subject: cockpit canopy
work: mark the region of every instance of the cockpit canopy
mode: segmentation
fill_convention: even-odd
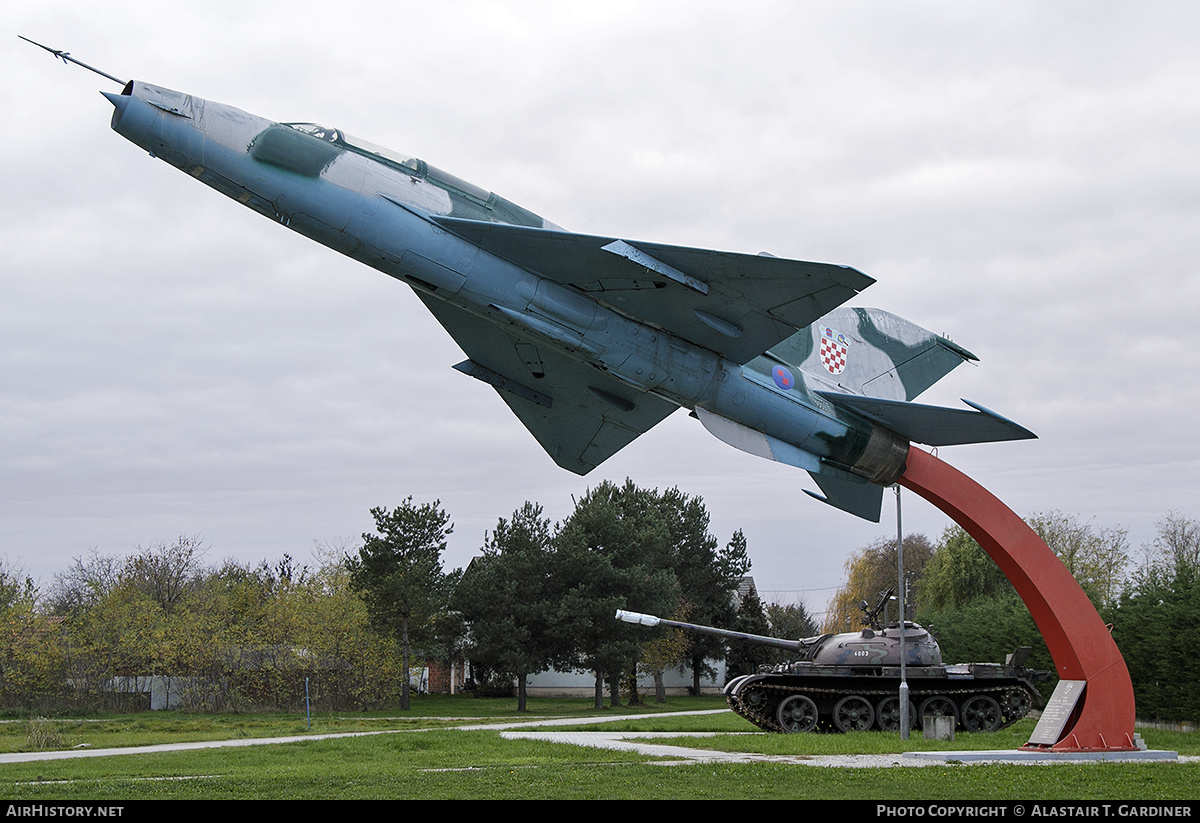
[[[451,196],[450,216],[541,228],[556,228],[537,215],[484,189],[434,167],[423,161],[351,136],[341,130],[314,123],[274,123],[255,137],[248,147],[249,154],[256,160],[309,177],[319,177],[340,157],[348,153],[362,156],[443,190]]]
[[[482,205],[493,195],[484,189],[429,165],[424,161],[352,136],[338,129],[314,123],[282,123],[287,126],[352,152],[369,157],[419,178],[428,178],[433,182],[475,199]]]

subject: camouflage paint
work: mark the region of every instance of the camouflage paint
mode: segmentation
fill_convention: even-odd
[[[849,267],[566,233],[527,209],[419,160],[353,138],[338,129],[310,123],[276,123],[223,104],[132,80],[119,95],[111,94],[114,130],[154,155],[265,216],[410,285],[470,358],[454,368],[493,387],[557,464],[584,475],[679,407],[693,408],[707,429],[740,449],[809,470],[830,504],[877,521],[883,487],[903,473],[909,439],[920,440],[946,419],[965,431],[966,442],[1033,436],[992,413],[920,407],[920,414],[885,404],[863,405],[855,398],[906,401],[971,356],[938,336],[881,310],[836,308],[874,281]],[[825,360],[821,362],[822,328],[831,329]]]

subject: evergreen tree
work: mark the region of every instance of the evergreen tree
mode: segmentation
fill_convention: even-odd
[[[670,531],[671,566],[676,578],[681,596],[688,605],[689,622],[719,627],[729,626],[733,622],[735,614],[734,596],[739,580],[749,572],[751,566],[744,535],[739,529],[723,549],[719,549],[717,540],[709,531],[709,515],[701,499],[684,494],[673,487],[658,497]],[[687,657],[692,673],[692,693],[699,694],[702,675],[714,676],[717,672],[705,661],[724,657],[725,647],[721,638],[693,633],[687,637]]]
[[[787,604],[770,603],[766,605],[765,610],[770,629],[770,636],[797,640],[814,636],[819,632],[815,623],[803,602]]]
[[[755,673],[759,665],[769,662],[773,650],[769,647],[744,641],[730,640],[726,657],[726,679],[730,680],[741,675]],[[763,605],[754,587],[750,587],[748,592],[743,596],[731,628],[735,631],[771,637],[771,628]]]
[[[454,597],[455,606],[470,626],[469,659],[490,671],[505,673],[516,678],[518,685],[518,711],[526,711],[526,684],[528,676],[555,665],[569,662],[572,645],[565,641],[554,621],[562,593],[559,588],[564,577],[556,569],[557,556],[554,551],[550,523],[542,514],[541,506],[527,502],[508,519],[500,519],[491,535],[486,538],[481,556],[474,559],[465,571]]]
[[[672,565],[670,528],[655,494],[628,481],[621,487],[606,480],[579,500],[556,537],[556,547],[561,556],[560,567],[566,576],[558,626],[575,638],[577,653],[575,666],[596,673],[596,706],[602,707],[602,683],[608,682],[612,706],[618,704],[620,679],[636,670],[639,646],[647,638],[634,627],[613,619],[617,608],[657,614],[673,614],[680,596]]]
[[[365,600],[372,623],[396,638],[402,645],[401,709],[410,709],[410,684],[409,679],[411,647],[414,642],[432,642],[436,616],[445,610],[460,571],[448,574],[443,571],[441,557],[453,528],[448,516],[440,507],[440,501],[417,506],[410,497],[390,512],[382,508],[371,509],[378,533],[363,533],[363,544],[356,557],[346,557],[351,585]]]
[[[1172,512],[1158,522],[1156,539],[1146,548],[1146,561],[1134,572],[1112,612],[1113,634],[1129,669],[1134,688],[1139,717],[1163,720],[1200,720],[1200,637],[1195,630],[1200,621],[1200,521]]]

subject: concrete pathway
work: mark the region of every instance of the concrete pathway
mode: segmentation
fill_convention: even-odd
[[[278,737],[220,740],[101,749],[81,748],[72,750],[19,753],[0,753],[0,764],[128,755],[230,747],[282,744],[313,740],[345,738],[389,734],[426,732],[434,729],[401,729],[373,731],[285,736]],[[629,716],[562,718],[543,717],[511,722],[489,723],[481,722],[441,728],[468,730],[494,729],[499,730],[538,727],[580,725],[643,719],[649,715],[629,715]],[[663,717],[725,713],[727,708],[697,712],[680,712],[660,713],[650,716]],[[466,718],[428,718],[439,720],[466,720]]]
[[[965,763],[999,762],[1032,765],[1088,761],[1194,761],[1200,758],[1188,757],[1180,758],[1176,752],[1152,751],[1109,753],[1064,753],[1001,751],[915,752],[878,755],[772,755],[708,750],[697,748],[661,745],[646,741],[657,737],[676,738],[704,738],[726,733],[702,732],[683,733],[671,732],[572,732],[505,731],[500,734],[504,739],[532,739],[613,750],[632,751],[648,756],[675,758],[671,761],[662,761],[663,765],[698,762],[726,762],[730,763],[773,762],[812,766],[856,768],[945,765],[950,762]]]
[[[900,755],[820,756],[798,755],[771,755],[755,753],[719,751],[703,749],[700,739],[730,733],[701,732],[581,732],[503,731],[500,736],[506,739],[529,739],[614,750],[635,752],[647,756],[674,758],[668,761],[655,761],[661,765],[677,765],[687,763],[734,763],[773,762],[815,766],[874,767],[901,765],[935,765],[931,763],[903,763]],[[660,738],[698,738],[697,748],[670,745],[662,745],[646,741]],[[743,734],[763,734],[758,732],[747,732]]]

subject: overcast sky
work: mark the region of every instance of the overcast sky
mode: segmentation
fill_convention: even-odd
[[[1055,509],[1128,530],[1135,554],[1168,510],[1200,517],[1200,322],[1200,5],[1193,2],[603,2],[172,2],[13,0],[0,10],[5,122],[0,146],[0,554],[46,583],[75,556],[201,535],[213,560],[310,559],[313,542],[336,543],[371,529],[370,507],[440,499],[456,525],[446,563],[465,566],[497,519],[533,499],[556,521],[603,478],[701,495],[720,541],[743,528],[762,593],[822,609],[851,551],[895,531],[893,496],[874,525],[808,499],[806,473],[731,450],[680,411],[583,479],[556,467],[491,389],[450,369],[463,355],[405,286],[268,221],[147,155],[109,129],[111,83],[17,40],[20,33],[106,70],[280,119],[318,121],[431,162],[575,231],[851,265],[878,279],[854,304],[886,309],[949,337],[979,355],[921,398],[948,406],[965,396],[1036,431],[1038,441],[946,448],[939,453],[1024,515]],[[950,521],[918,497],[904,495],[905,529],[938,536]]]

